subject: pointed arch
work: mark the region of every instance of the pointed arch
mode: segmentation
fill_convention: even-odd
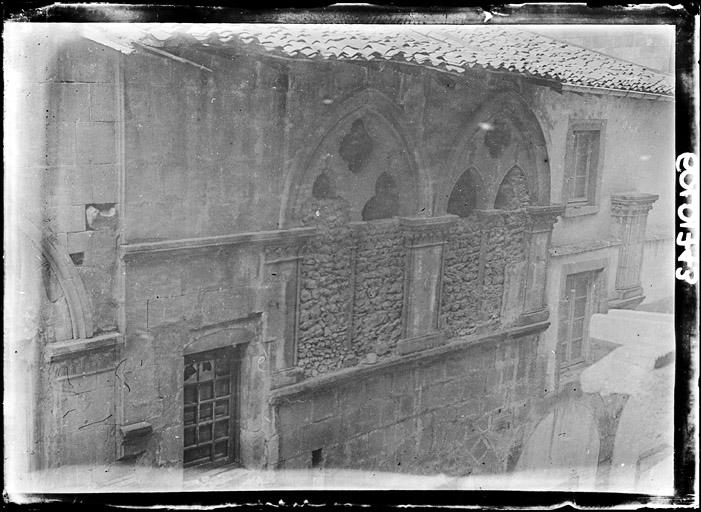
[[[484,144],[479,137],[496,117],[505,116],[508,124],[514,128],[524,147],[527,161],[519,162],[513,160],[500,162],[502,168],[494,175],[489,175],[488,170],[481,167],[483,182],[482,194],[477,198],[478,208],[492,208],[500,185],[509,171],[516,165],[520,166],[526,177],[531,203],[537,205],[549,205],[551,200],[550,170],[546,138],[538,119],[524,98],[513,90],[503,90],[495,93],[464,123],[453,143],[453,150],[445,166],[444,176],[446,177],[439,186],[436,208],[438,212],[445,212],[453,185],[466,168],[477,164],[471,160],[475,148]]]
[[[448,198],[447,209],[447,213],[457,215],[460,217],[465,217],[477,207],[478,198],[480,194],[482,186],[482,178],[473,166],[464,171],[455,183],[451,192]]]
[[[494,209],[511,210],[522,208],[530,204],[530,195],[526,176],[522,169],[518,166],[513,166],[507,173],[502,180],[497,192],[494,204]]]
[[[73,339],[84,339],[93,337],[92,304],[83,282],[66,250],[44,235],[41,230],[28,221],[21,221],[19,227],[21,233],[31,241],[33,247],[41,253],[48,263],[51,270],[55,275],[67,301],[71,324]]]
[[[321,134],[313,145],[308,148],[302,148],[289,169],[285,181],[278,224],[282,228],[291,227],[294,221],[294,210],[299,198],[301,187],[308,171],[321,156],[323,151],[336,131],[350,120],[365,115],[373,115],[380,119],[399,143],[403,152],[406,156],[411,172],[417,178],[417,200],[420,208],[424,208],[426,212],[432,212],[433,208],[432,199],[433,195],[431,179],[426,172],[426,167],[410,129],[410,124],[401,108],[397,105],[385,94],[373,88],[365,88],[354,92],[338,102],[338,106],[324,119],[328,119],[317,132]]]

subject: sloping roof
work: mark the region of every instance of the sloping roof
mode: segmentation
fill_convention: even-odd
[[[250,46],[269,54],[289,58],[335,60],[392,61],[438,69],[460,74],[474,67],[490,71],[511,72],[573,85],[668,95],[673,95],[674,87],[673,77],[644,67],[511,26],[448,25],[444,26],[402,25],[319,25],[221,24],[110,24],[85,33],[86,37],[128,53],[133,50],[135,43],[161,49],[190,43],[208,46]]]

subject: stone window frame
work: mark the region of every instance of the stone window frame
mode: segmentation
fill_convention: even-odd
[[[570,364],[563,364],[560,348],[560,340],[565,336],[566,322],[568,318],[567,281],[569,276],[589,272],[593,274],[591,289],[591,299],[588,316],[589,320],[593,314],[608,312],[608,293],[607,289],[609,260],[605,258],[600,259],[565,264],[562,266],[559,293],[558,322],[556,351],[557,369],[561,374],[586,365],[590,357],[590,341],[588,331],[588,321],[585,325],[585,334],[583,344],[583,360]]]
[[[605,159],[606,119],[570,119],[566,140],[566,146],[563,178],[562,195],[563,202],[566,206],[564,216],[571,217],[594,214],[599,211],[601,199],[601,187]],[[590,169],[590,175],[593,170],[594,176],[590,176],[586,201],[576,200],[570,200],[570,185],[575,167],[575,133],[579,131],[591,131],[598,132],[598,143],[596,161]]]

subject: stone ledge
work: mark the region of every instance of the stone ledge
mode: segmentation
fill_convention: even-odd
[[[604,239],[600,240],[595,240],[583,243],[558,246],[550,248],[549,252],[551,257],[560,257],[590,252],[611,247],[616,247],[622,245],[622,241],[611,239]]]
[[[625,298],[616,298],[608,300],[608,309],[634,309],[640,304],[644,301],[645,297],[643,294]]]
[[[89,352],[101,350],[108,350],[115,347],[122,338],[121,332],[112,332],[86,339],[76,339],[62,342],[50,343],[46,345],[46,353],[51,361]]]
[[[304,376],[304,372],[302,368],[294,367],[277,371],[272,374],[272,379],[271,388],[274,389],[296,384],[302,380]]]
[[[124,442],[133,442],[143,437],[151,434],[153,430],[151,423],[147,422],[140,422],[132,424],[120,426],[120,429]]]
[[[193,238],[126,244],[120,245],[120,257],[124,258],[142,254],[171,252],[248,244],[264,244],[279,243],[310,238],[316,235],[318,229],[311,227],[295,228],[285,230],[263,231],[197,238]]]
[[[407,364],[419,364],[450,353],[486,343],[508,340],[514,341],[522,336],[544,332],[551,323],[547,321],[502,330],[487,334],[467,336],[449,340],[446,344],[433,348],[386,360],[373,365],[367,365],[349,368],[273,390],[269,402],[274,405],[302,394],[317,391],[323,388],[330,387],[370,376],[377,371],[384,370]]]
[[[548,307],[545,307],[539,310],[523,313],[518,317],[517,321],[517,325],[527,325],[535,323],[544,322],[548,320],[550,315],[550,311]]]
[[[400,340],[397,345],[397,348],[400,355],[405,355],[429,349],[445,344],[445,335],[441,332],[435,332],[416,337]]]

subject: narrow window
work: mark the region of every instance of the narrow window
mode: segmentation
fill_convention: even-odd
[[[591,314],[593,272],[584,272],[568,275],[566,281],[565,312],[566,318],[564,335],[560,342],[561,366],[567,367],[584,361],[586,345],[588,341],[588,325]]]
[[[185,467],[218,462],[229,462],[238,460],[238,379],[239,369],[237,351],[233,349],[220,349],[186,356],[184,363],[184,445],[183,462]]]
[[[569,177],[568,203],[586,205],[594,205],[596,200],[596,188],[599,159],[600,130],[586,129],[577,129],[572,132],[571,158],[570,162]]]

